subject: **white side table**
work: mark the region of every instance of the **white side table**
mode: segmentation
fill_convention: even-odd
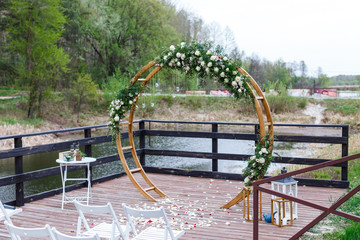
[[[62,203],[62,210],[63,208],[65,203],[67,203],[72,202],[76,200],[80,202],[86,202],[88,206],[88,204],[91,197],[91,189],[90,168],[90,163],[94,162],[97,160],[95,158],[87,157],[83,157],[81,161],[71,160],[73,161],[68,161],[57,159],[56,162],[60,164],[60,169],[63,188]],[[85,196],[77,196],[67,197],[65,191],[66,185],[66,181],[87,181],[88,183],[87,195]],[[87,168],[87,177],[83,178],[68,178],[67,175],[68,166],[86,166]]]

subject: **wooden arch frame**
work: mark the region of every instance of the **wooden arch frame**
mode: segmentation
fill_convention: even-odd
[[[154,190],[160,197],[167,197],[167,195],[154,185],[145,172],[141,165],[135,148],[133,133],[133,123],[136,106],[139,97],[137,97],[132,106],[129,115],[129,120],[126,122],[122,122],[119,124],[128,126],[129,146],[122,147],[120,134],[117,135],[116,140],[117,147],[120,158],[121,161],[126,173],[134,185],[144,197],[151,201],[156,201],[156,199],[147,192]],[[267,136],[272,145],[274,133],[273,128],[273,123],[269,106],[265,97],[259,86],[253,78],[243,69],[239,67],[238,71],[242,74],[246,74],[249,78],[249,82],[245,83],[251,91],[250,95],[253,100],[259,122],[260,132],[260,138],[263,142]],[[141,86],[146,86],[153,76],[162,69],[157,63],[156,61],[151,61],[139,71],[132,79],[130,84],[133,85],[137,82],[141,82]],[[134,161],[136,165],[136,169],[130,169],[125,158],[124,153],[125,150],[131,150]],[[236,197],[222,207],[223,208],[228,208],[241,201],[244,195],[242,190]],[[143,178],[149,186],[148,188],[143,188],[132,174],[137,172],[140,172]],[[144,78],[139,78],[146,72],[152,68],[154,69]],[[272,147],[268,150],[272,151]]]

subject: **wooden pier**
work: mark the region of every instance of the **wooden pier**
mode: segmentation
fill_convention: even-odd
[[[170,198],[160,198],[156,195],[158,202],[151,202],[144,198],[134,187],[127,176],[122,177],[101,183],[92,186],[92,199],[91,204],[99,205],[111,202],[121,222],[125,222],[123,214],[122,203],[135,207],[148,208],[164,206],[174,229],[184,229],[187,233],[180,239],[202,239],[206,240],[217,239],[252,239],[253,223],[243,220],[243,207],[242,203],[234,206],[229,209],[219,209],[222,205],[234,197],[243,188],[243,182],[232,180],[227,180],[159,174],[148,174],[155,184],[167,194]],[[75,235],[78,214],[73,204],[69,202],[61,211],[61,193],[47,198],[27,203],[22,207],[23,212],[12,218],[15,225],[27,227],[38,227],[47,224],[55,227],[60,231],[71,235]],[[298,208],[299,218],[295,220],[293,226],[283,227],[278,227],[264,221],[259,223],[259,239],[266,240],[288,239],[319,215],[319,211],[300,205]],[[299,186],[298,195],[302,199],[326,206],[330,206],[335,201],[344,193],[347,189]],[[271,196],[263,193],[263,212],[269,213]],[[1,235],[7,233],[4,225],[0,223],[0,239],[9,239]],[[87,190],[83,188],[68,193],[78,195]],[[145,227],[153,223],[139,221],[138,225]],[[92,223],[96,224],[99,219],[94,218]],[[265,186],[271,188],[269,184]]]

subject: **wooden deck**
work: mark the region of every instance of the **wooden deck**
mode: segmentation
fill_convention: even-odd
[[[119,217],[120,221],[124,221],[123,216],[122,203],[135,207],[149,208],[153,207],[164,206],[174,228],[183,229],[187,232],[181,239],[252,239],[252,222],[243,221],[242,203],[234,206],[227,210],[218,208],[234,197],[243,188],[243,183],[236,181],[189,177],[160,174],[149,174],[149,176],[156,185],[167,194],[170,198],[161,198],[157,203],[147,201],[135,188],[126,176],[103,183],[95,184],[92,188],[92,204],[105,204],[110,201]],[[69,202],[61,211],[61,194],[52,197],[25,204],[23,212],[12,218],[15,225],[33,227],[43,226],[47,223],[65,233],[75,235],[77,220],[77,213],[73,204]],[[260,234],[258,239],[265,240],[287,239],[319,215],[319,211],[299,205],[299,219],[295,220],[293,226],[280,228],[263,221],[259,223]],[[300,186],[298,196],[324,206],[328,206],[346,191],[344,189],[309,187]],[[270,195],[263,193],[263,212],[270,212]],[[7,233],[4,224],[0,225],[0,239],[8,239],[1,235]],[[73,194],[86,191],[84,188],[69,193]],[[153,223],[139,222],[139,225],[145,226]],[[99,219],[93,219],[94,224]]]

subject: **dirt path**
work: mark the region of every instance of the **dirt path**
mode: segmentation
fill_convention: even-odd
[[[306,108],[303,112],[303,114],[313,117],[315,120],[314,124],[320,124],[324,117],[323,112],[324,114],[325,108],[326,107],[322,107],[320,104],[316,104],[308,103]]]

